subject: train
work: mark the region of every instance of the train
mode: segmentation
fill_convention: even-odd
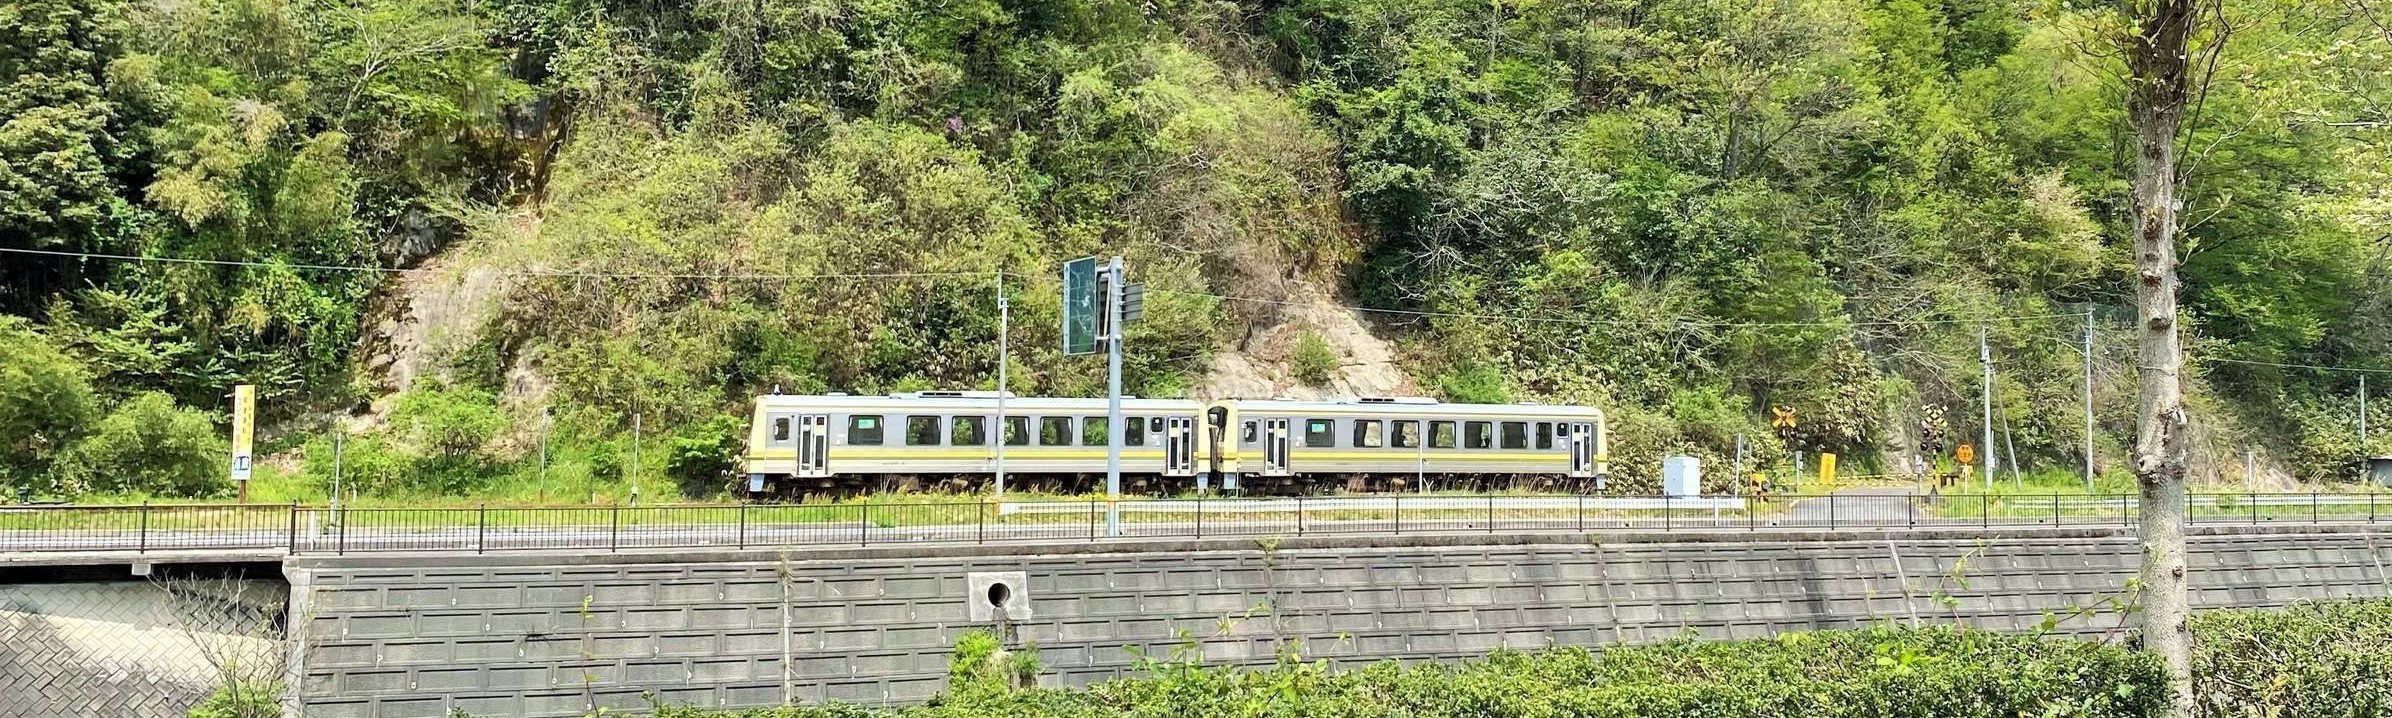
[[[1585,406],[1522,404],[1457,404],[1416,397],[1358,397],[1321,401],[1227,399],[1207,402],[1179,399],[1124,398],[1121,464],[1124,492],[1151,495],[1222,492],[1271,495],[1517,487],[1578,491],[1600,490],[1608,475],[1604,412]],[[742,471],[750,498],[820,496],[908,490],[974,491],[1002,476],[1009,489],[1071,493],[1100,489],[1107,469],[1109,430],[1107,399],[1026,397],[983,391],[924,391],[880,395],[767,395],[756,398]]]

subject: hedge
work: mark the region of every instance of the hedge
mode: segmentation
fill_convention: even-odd
[[[963,684],[930,705],[875,710],[844,706],[786,708],[729,713],[665,707],[657,718],[1092,718],[1099,716],[1217,718],[1492,718],[1763,717],[2140,718],[2155,708],[2161,671],[2150,657],[2108,644],[1947,628],[1913,630],[1881,629],[1787,634],[1767,639],[1725,642],[1678,641],[1644,647],[1564,648],[1525,653],[1500,652],[1484,660],[1454,664],[1382,662],[1357,671],[1332,671],[1321,662],[1289,662],[1270,669],[1244,670],[1159,662],[1147,676],[1076,689],[1013,690]]]
[[[2194,671],[2201,715],[2205,718],[2265,717],[2270,718],[2348,718],[2392,715],[2392,599],[2364,601],[2304,602],[2281,610],[2240,610],[2197,613],[2190,627],[2197,639]]]

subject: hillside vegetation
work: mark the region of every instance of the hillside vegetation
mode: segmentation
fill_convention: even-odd
[[[2119,60],[2095,42],[2107,11],[2038,0],[1057,0],[718,0],[672,4],[586,0],[11,0],[0,25],[0,247],[69,254],[0,254],[0,332],[0,479],[23,494],[212,495],[229,490],[186,462],[219,454],[230,384],[259,384],[280,499],[321,499],[336,426],[354,485],[384,495],[453,495],[556,482],[564,496],[616,497],[630,479],[697,496],[719,491],[746,399],[758,393],[994,387],[999,286],[1011,299],[1014,392],[1099,395],[1102,363],[1058,357],[1056,269],[1064,258],[1120,252],[1151,291],[1146,320],[1131,328],[1127,386],[1142,396],[1184,395],[1251,331],[1280,322],[1285,302],[1328,292],[1373,314],[1418,385],[1447,399],[1596,403],[1612,412],[1616,471],[1632,490],[1654,480],[1663,451],[1723,457],[1746,432],[1766,462],[1787,452],[1762,419],[1772,404],[1800,410],[1799,445],[1871,467],[1941,430],[1945,447],[1976,435],[1977,333],[1987,332],[1998,371],[1995,424],[2028,465],[2075,466],[2082,441],[2079,332],[2094,313],[2098,453],[2114,466],[2133,417]],[[2252,445],[2300,481],[2351,479],[2364,450],[2392,454],[2392,429],[2358,446],[2357,375],[2274,364],[2392,369],[2392,163],[2386,160],[2392,41],[2378,9],[2351,0],[2226,0],[2235,35],[2214,59],[2187,146],[2185,276],[2204,467]],[[1289,375],[1319,385],[1338,366],[1310,343]],[[211,260],[214,264],[77,257],[73,253]]]

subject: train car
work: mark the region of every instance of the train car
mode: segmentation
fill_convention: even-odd
[[[770,395],[757,397],[744,466],[750,495],[854,493],[946,482],[959,489],[992,479],[997,467],[999,433],[991,428],[1003,425],[1005,472],[1016,485],[1068,491],[1086,490],[1107,471],[1107,404],[1106,399],[1007,397],[1001,422],[996,392],[932,392],[880,396],[820,395]],[[1148,492],[1190,482],[1199,472],[1199,457],[1210,453],[1209,436],[1200,429],[1204,406],[1193,401],[1125,398],[1122,467],[1126,489]]]
[[[1207,407],[1208,433],[1218,428],[1218,451],[1211,459],[1229,487],[1263,492],[1314,491],[1342,484],[1349,491],[1475,487],[1492,488],[1505,481],[1525,481],[1546,487],[1599,488],[1606,474],[1607,453],[1604,414],[1596,408],[1575,406],[1444,404],[1431,399],[1370,397],[1331,401],[1243,400],[1217,402]]]

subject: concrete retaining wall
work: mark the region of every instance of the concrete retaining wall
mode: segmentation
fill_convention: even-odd
[[[556,556],[428,556],[294,559],[285,566],[293,585],[294,698],[306,716],[440,716],[454,706],[484,716],[562,716],[645,707],[644,691],[670,702],[726,707],[776,705],[787,690],[796,701],[903,702],[928,699],[942,688],[947,651],[958,632],[985,625],[971,621],[972,572],[1023,571],[1028,586],[1012,589],[1032,612],[1015,629],[1039,651],[1050,684],[1077,684],[1137,673],[1138,655],[1200,654],[1207,663],[1265,664],[1284,649],[1341,661],[1471,658],[1494,649],[1652,641],[1688,633],[1727,639],[1899,619],[2025,631],[2056,615],[2091,612],[2059,624],[2062,632],[2121,633],[2124,619],[2108,609],[2136,568],[2138,552],[2131,536],[2104,530],[1817,535],[1424,536],[1060,545]],[[2203,532],[2192,539],[2198,607],[2273,606],[2309,598],[2388,595],[2392,534],[2357,529],[2332,533]]]

